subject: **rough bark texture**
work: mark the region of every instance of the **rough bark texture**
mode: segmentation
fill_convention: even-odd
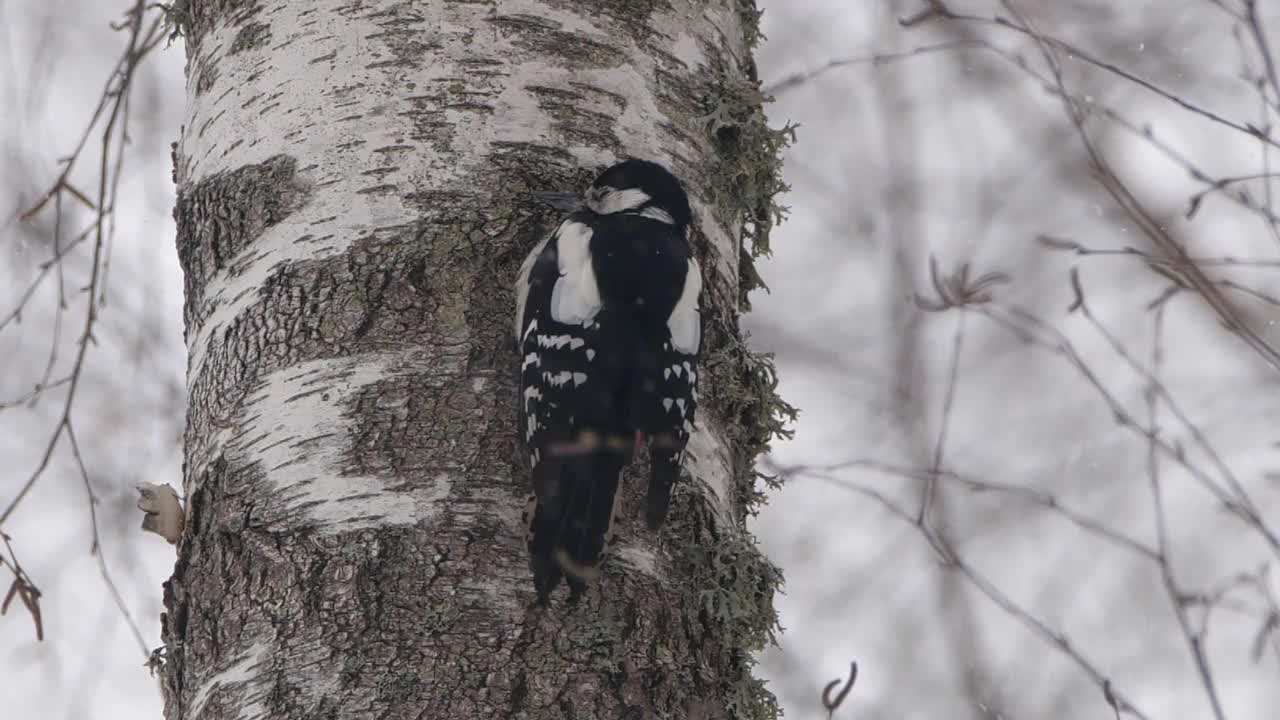
[[[386,2],[363,0],[190,0],[183,15],[189,60],[187,118],[175,154],[179,252],[186,275],[189,364],[185,478],[188,524],[166,595],[164,680],[167,718],[602,718],[767,717],[773,700],[750,675],[750,655],[772,632],[775,573],[740,528],[753,494],[751,459],[776,427],[769,368],[745,351],[735,327],[742,285],[741,224],[768,212],[777,172],[749,66],[756,16],[739,0],[554,0]],[[509,337],[513,278],[521,259],[556,219],[525,200],[525,191],[576,187],[623,154],[664,160],[690,185],[698,221],[697,248],[707,275],[709,377],[704,376],[705,406],[669,526],[657,537],[630,521],[602,579],[580,606],[535,610],[519,520],[528,481],[516,450],[516,359]],[[628,480],[627,516],[640,507],[641,469]]]

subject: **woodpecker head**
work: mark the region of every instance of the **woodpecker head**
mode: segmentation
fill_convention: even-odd
[[[606,216],[621,213],[635,214],[680,227],[688,226],[693,220],[687,196],[676,177],[660,164],[645,160],[629,159],[612,166],[598,176],[582,197],[572,193],[535,193],[541,200],[560,209],[574,211],[584,208],[597,215]]]

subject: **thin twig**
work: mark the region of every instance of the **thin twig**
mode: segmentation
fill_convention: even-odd
[[[1001,590],[997,585],[967,562],[944,534],[916,523],[915,514],[877,490],[855,482],[825,478],[818,478],[873,500],[896,518],[918,529],[940,560],[945,568],[957,573],[1002,611],[1046,643],[1052,646],[1068,658],[1100,688],[1110,688],[1110,694],[1124,711],[1141,720],[1154,720],[1151,716],[1140,709],[1119,690],[1094,662],[1063,633],[1053,628]]]
[[[1200,268],[1191,263],[1185,249],[1170,236],[1163,224],[1156,220],[1116,174],[1097,147],[1085,126],[1084,114],[1078,104],[1064,100],[1063,105],[1090,160],[1100,183],[1126,214],[1165,256],[1174,265],[1178,267],[1192,289],[1205,300],[1228,329],[1247,344],[1276,370],[1280,372],[1280,354],[1241,319],[1238,312]],[[1034,39],[1053,75],[1061,98],[1069,98],[1057,53],[1063,44],[1046,39],[1023,18],[1024,27],[1006,21],[1002,23],[1023,33]],[[1009,0],[1004,0],[1004,5],[1017,16],[1017,12]]]
[[[1162,347],[1164,306],[1155,310],[1150,376],[1145,394],[1147,400],[1149,423],[1153,431],[1147,447],[1147,471],[1152,492],[1157,532],[1157,544],[1162,582],[1171,605],[1182,636],[1187,644],[1203,688],[1217,720],[1225,718],[1216,684],[1203,645],[1203,637],[1195,632],[1191,626],[1182,598],[1183,594],[1174,574],[1166,515],[1161,488],[1160,455],[1154,438],[1159,432],[1158,409],[1163,390],[1159,382],[1159,372],[1162,359]]]
[[[776,96],[794,89],[834,70],[861,65],[878,67],[934,53],[974,49],[983,49],[984,43],[970,40],[960,40],[922,46],[905,51],[889,53],[877,53],[869,55],[836,59],[831,60],[815,69],[794,73],[774,82],[765,85],[762,90],[765,95]]]
[[[1134,553],[1143,559],[1154,562],[1159,561],[1156,549],[1073,508],[1052,494],[1024,486],[985,479],[981,480],[944,468],[935,472],[929,469],[916,469],[869,458],[857,458],[835,464],[782,466],[770,464],[770,471],[788,478],[811,477],[838,484],[842,481],[837,472],[853,469],[864,469],[925,484],[931,481],[951,483],[970,492],[1000,495],[1038,508],[1065,521],[1080,530],[1104,542]]]
[[[917,521],[921,523],[929,523],[937,487],[937,477],[941,473],[949,427],[958,383],[958,373],[964,340],[965,314],[960,314],[956,320],[947,384],[944,396],[941,418],[932,460],[932,470],[923,489]]]
[[[1280,147],[1280,143],[1270,137],[1259,128],[1229,119],[1200,105],[1190,102],[1150,81],[1109,62],[1096,57],[1076,46],[1058,38],[1044,35],[1034,30],[1026,20],[1021,17],[1017,22],[1001,17],[986,17],[961,13],[948,12],[936,16],[949,20],[1007,29],[1030,38],[1049,52],[1065,53],[1069,59],[1083,62],[1149,91],[1183,109],[1216,124],[1256,139],[1275,147]],[[1008,2],[1002,2],[1016,17],[1020,15]]]
[[[145,657],[151,654],[109,570],[103,551],[90,474],[75,433],[73,410],[84,376],[89,347],[96,343],[95,330],[104,301],[108,254],[115,231],[115,211],[128,135],[129,107],[136,73],[143,60],[163,39],[163,11],[148,24],[148,11],[162,9],[137,0],[125,14],[125,21],[113,27],[127,31],[127,44],[107,79],[97,105],[71,154],[62,161],[62,170],[42,199],[20,216],[21,221],[30,220],[52,202],[54,213],[54,256],[44,263],[9,315],[0,320],[0,329],[20,320],[22,312],[49,273],[56,270],[58,298],[50,356],[41,381],[20,400],[33,404],[42,393],[54,387],[66,387],[59,417],[36,466],[0,514],[0,527],[6,523],[49,467],[55,452],[65,436],[87,494],[91,531],[91,553],[96,556],[103,580]],[[65,378],[50,381],[57,361],[62,315],[67,309],[63,259],[89,236],[93,238],[88,281],[83,290],[85,310],[71,367]],[[96,196],[94,201],[70,183],[71,174],[95,129],[100,127]],[[62,242],[63,195],[69,195],[96,213],[93,224],[70,242]]]
[[[1280,78],[1277,74],[1276,64],[1265,32],[1262,26],[1261,16],[1257,12],[1257,0],[1244,0],[1244,20],[1254,38],[1255,45],[1263,61],[1267,80],[1270,86],[1273,98],[1280,103]]]

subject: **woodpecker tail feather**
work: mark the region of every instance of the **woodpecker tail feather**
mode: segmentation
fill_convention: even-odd
[[[539,603],[544,603],[563,577],[571,587],[571,599],[576,599],[599,574],[599,568],[612,537],[613,522],[618,510],[620,475],[628,455],[611,449],[599,449],[592,452],[541,466],[535,478],[535,495],[531,497],[526,512],[528,550]]]
[[[538,604],[545,604],[549,595],[559,584],[562,578],[562,572],[556,558],[558,530],[564,515],[566,496],[559,479],[562,463],[556,462],[545,462],[534,472],[534,493],[529,496],[523,518],[526,526],[526,543],[529,554],[529,565],[533,575]]]

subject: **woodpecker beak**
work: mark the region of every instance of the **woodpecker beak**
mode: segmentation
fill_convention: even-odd
[[[580,194],[573,192],[549,191],[540,191],[529,193],[533,198],[556,209],[569,212],[574,212],[584,208],[584,201]]]

